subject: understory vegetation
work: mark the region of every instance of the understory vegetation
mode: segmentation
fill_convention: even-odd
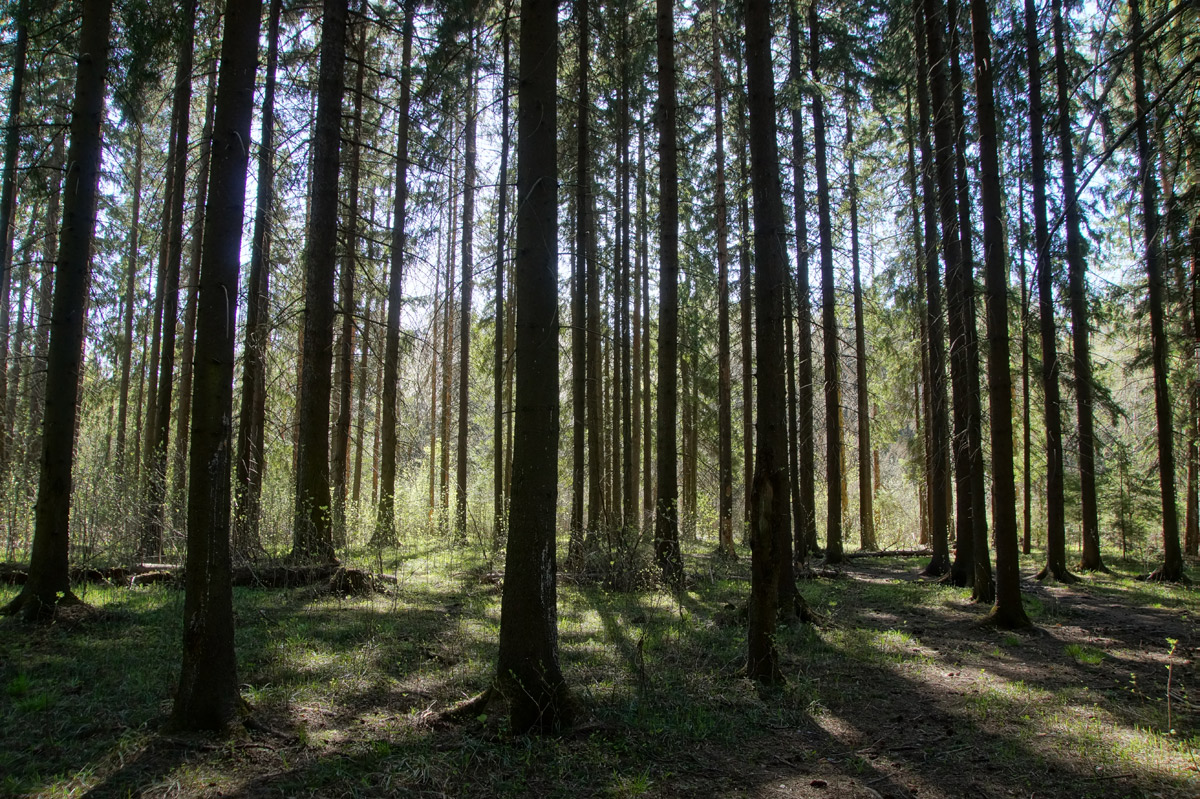
[[[559,736],[513,736],[505,713],[454,711],[493,679],[502,575],[473,551],[426,540],[346,561],[392,576],[384,591],[354,598],[315,588],[234,590],[241,692],[253,720],[238,737],[177,737],[163,731],[180,655],[183,591],[167,587],[80,586],[89,609],[63,609],[54,624],[0,637],[0,794],[18,796],[590,796],[1181,797],[1200,791],[1195,621],[1200,605],[1194,589],[1134,581],[1142,563],[1114,560],[1114,575],[1094,574],[1069,589],[1032,582],[1041,552],[1022,561],[1024,600],[1036,628],[1030,633],[1007,633],[978,624],[988,607],[970,603],[969,590],[917,580],[918,560],[865,557],[800,582],[800,591],[821,622],[780,627],[777,635],[786,685],[762,692],[744,675],[748,558],[732,563],[688,546],[686,591],[606,591],[569,573],[559,575],[559,641],[563,668],[577,707],[577,724]],[[15,596],[15,588],[1,587],[0,602]]]

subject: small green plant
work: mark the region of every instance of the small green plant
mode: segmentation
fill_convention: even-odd
[[[1105,652],[1096,648],[1074,643],[1068,644],[1065,648],[1066,653],[1078,663],[1090,665],[1097,665],[1102,662],[1105,656]]]
[[[1171,696],[1172,685],[1174,658],[1178,640],[1173,638],[1166,638],[1168,645],[1168,662],[1166,667],[1168,671],[1168,676],[1166,692],[1167,714],[1167,724],[1168,734],[1174,734],[1175,731],[1172,723],[1172,694]]]
[[[15,698],[22,696],[28,692],[32,686],[32,682],[26,674],[22,673],[10,680],[6,687],[8,695]]]

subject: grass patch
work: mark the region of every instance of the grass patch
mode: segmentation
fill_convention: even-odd
[[[240,682],[257,718],[287,735],[180,743],[160,734],[180,660],[181,593],[173,590],[90,588],[86,599],[102,612],[81,627],[31,627],[0,619],[0,796],[134,795],[503,796],[758,796],[779,791],[803,796],[817,778],[847,793],[864,784],[914,787],[922,797],[954,797],[954,786],[994,781],[998,768],[1008,784],[1060,797],[1126,795],[1126,782],[1076,779],[1128,771],[1145,793],[1196,794],[1196,718],[1175,708],[1172,735],[1166,724],[1164,649],[1160,643],[1139,650],[1145,607],[1123,593],[1126,585],[1152,592],[1167,636],[1189,643],[1185,615],[1198,609],[1195,592],[1116,579],[1091,580],[1055,599],[1027,597],[1029,610],[1049,632],[1038,637],[1001,634],[976,624],[985,612],[962,590],[910,579],[921,564],[895,559],[849,566],[842,577],[803,582],[804,599],[829,619],[822,626],[780,625],[776,640],[787,685],[764,693],[743,677],[748,559],[718,566],[691,551],[688,571],[698,576],[681,596],[654,589],[623,593],[563,581],[559,588],[559,635],[563,670],[581,709],[579,731],[543,738],[511,737],[504,714],[488,711],[453,727],[433,722],[436,712],[480,691],[492,679],[498,638],[500,589],[477,558],[433,547],[380,561],[399,581],[395,593],[354,599],[320,596],[304,589],[235,591]],[[1102,649],[1053,626],[1061,618],[1104,629],[1114,642]],[[1190,673],[1176,666],[1173,690],[1195,690]]]

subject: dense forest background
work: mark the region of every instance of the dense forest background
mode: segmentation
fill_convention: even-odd
[[[1027,624],[1017,585],[1018,552],[1045,551],[1043,578],[1068,583],[1120,554],[1153,578],[1179,582],[1198,545],[1200,318],[1200,28],[1193,3],[899,3],[568,4],[326,0],[325,4],[7,0],[0,82],[7,100],[0,216],[0,497],[6,562],[29,563],[27,582],[7,610],[35,617],[72,598],[69,567],[186,565],[191,658],[233,642],[223,625],[231,566],[380,564],[434,541],[507,562],[504,611],[536,622],[521,627],[519,664],[499,673],[548,690],[521,726],[555,726],[547,711],[561,687],[553,630],[555,549],[564,570],[615,588],[686,584],[687,552],[715,549],[728,560],[753,552],[749,672],[767,684],[778,679],[774,615],[809,612],[795,592],[793,568],[818,556],[831,567],[855,551],[928,550],[924,574],[971,588],[1002,627]],[[195,687],[187,656],[175,716],[201,726],[230,718],[236,685]]]

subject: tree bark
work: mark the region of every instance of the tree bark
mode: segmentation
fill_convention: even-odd
[[[799,486],[799,511],[795,520],[795,550],[797,557],[803,560],[808,553],[817,551],[815,488],[814,398],[813,387],[812,334],[812,317],[809,264],[810,250],[808,238],[808,205],[805,170],[805,146],[803,134],[803,103],[798,95],[791,109],[794,207],[796,220],[796,302],[798,337],[796,371],[798,412],[796,437],[798,446],[797,463]],[[790,53],[789,75],[793,84],[799,87],[802,80],[800,15],[795,4],[790,4],[788,18]]]
[[[324,0],[323,7],[317,97],[317,111],[311,148],[313,152],[312,204],[304,256],[305,272],[305,306],[298,420],[299,432],[292,559],[301,562],[335,562],[330,514],[329,435],[334,297],[333,283],[336,261],[339,178],[340,123],[342,106],[346,24],[348,0]]]
[[[1041,69],[1037,11],[1033,0],[1026,0],[1024,7],[1029,84],[1030,153],[1034,196],[1033,200],[1039,316],[1040,325],[1046,449],[1046,522],[1047,564],[1038,577],[1052,576],[1057,579],[1068,579],[1065,560],[1065,514],[1060,383],[1052,272],[1047,212],[1043,103],[1041,92]]]
[[[234,354],[241,237],[250,134],[261,11],[261,0],[231,3],[226,12],[212,152],[211,205],[206,218],[200,271],[199,313],[196,342],[197,364],[193,389],[194,416],[190,466],[182,667],[171,718],[174,727],[189,730],[224,730],[237,720],[241,707],[234,642],[230,547],[230,488]]]
[[[987,317],[989,404],[991,427],[993,522],[996,552],[996,600],[990,617],[999,627],[1010,628],[1028,626],[1029,622],[1021,602],[1012,423],[1012,390],[1009,348],[1006,232],[996,119],[991,41],[992,33],[987,0],[971,0],[971,8],[979,137],[981,201],[984,232],[984,264]]]
[[[398,379],[400,319],[403,302],[403,278],[406,259],[409,143],[412,67],[412,47],[416,0],[405,0],[404,11],[401,79],[397,129],[396,176],[389,258],[387,319],[383,377],[380,484],[379,501],[374,539],[382,545],[392,542],[395,537],[395,495],[398,407],[397,383]]]
[[[758,416],[755,471],[752,498],[752,576],[748,639],[747,675],[763,685],[783,682],[774,641],[775,621],[779,612],[794,616],[795,587],[791,574],[791,542],[784,351],[784,297],[787,278],[786,231],[782,202],[776,127],[775,96],[771,60],[771,0],[746,0],[746,47],[752,183],[754,202],[755,309]]]
[[[658,343],[657,474],[655,541],[656,559],[667,584],[677,589],[683,584],[683,568],[678,538],[677,391],[678,345],[678,174],[676,72],[674,48],[674,0],[657,0],[657,31],[660,180],[659,202],[660,208],[660,303]]]
[[[168,155],[170,177],[163,217],[166,246],[163,264],[161,345],[153,415],[148,425],[147,448],[145,453],[147,468],[147,491],[138,552],[140,561],[163,555],[168,444],[172,406],[176,335],[179,305],[179,286],[182,257],[183,215],[189,145],[189,125],[197,0],[185,0],[180,11],[179,26],[182,37],[179,45],[172,105],[172,132]]]
[[[877,548],[874,524],[873,493],[871,469],[871,443],[865,331],[861,277],[857,177],[855,169],[854,134],[852,111],[848,116],[846,146],[848,153],[847,171],[851,233],[852,272],[855,340],[857,409],[859,507],[860,525],[860,549],[871,551]]]
[[[473,19],[468,25],[467,37],[469,41],[467,91],[465,107],[461,266],[461,293],[459,345],[459,392],[456,457],[456,495],[454,525],[455,535],[460,540],[466,540],[467,528],[467,493],[468,431],[470,396],[470,346],[472,319],[474,216],[476,172],[476,132],[477,84],[475,56],[477,34]]]
[[[276,72],[278,64],[278,42],[282,0],[271,0],[268,16],[268,41],[257,177],[257,198],[250,260],[240,416],[237,442],[233,547],[235,555],[242,560],[251,558],[261,547],[259,533],[260,503],[265,464],[264,441],[266,378],[266,354],[269,332],[271,218],[275,200],[274,163],[274,145]]]
[[[1091,365],[1086,277],[1085,244],[1081,230],[1081,209],[1077,199],[1075,161],[1070,109],[1069,80],[1065,49],[1065,28],[1061,0],[1052,0],[1055,71],[1059,120],[1058,131],[1067,240],[1068,285],[1071,313],[1071,325],[1079,446],[1079,465],[1081,486],[1082,536],[1083,547],[1080,568],[1087,571],[1107,571],[1101,555],[1098,504],[1095,475],[1095,455],[1094,391]]]
[[[21,593],[0,611],[6,615],[19,614],[30,620],[51,618],[56,607],[79,602],[69,584],[68,543],[75,433],[83,354],[86,307],[102,151],[101,129],[104,115],[105,84],[108,62],[111,12],[111,0],[83,0],[82,14],[63,206],[64,215],[59,240],[48,356],[43,446],[29,575]]]
[[[926,18],[924,1],[915,0],[915,17],[914,36],[917,64],[923,204],[926,308],[926,324],[928,339],[928,423],[929,495],[928,499],[932,556],[923,572],[924,576],[937,577],[949,571],[949,510],[946,499],[950,491],[950,471],[948,458],[949,418],[946,372],[945,326],[941,281],[937,255],[938,194],[934,181],[934,159],[931,136],[929,78],[929,56],[926,52]]]
[[[29,0],[19,0],[13,21],[16,31],[11,66],[11,77],[3,158],[3,176],[0,180],[0,370],[7,369],[9,353],[9,300],[13,261],[13,238],[15,234],[15,205],[17,178],[16,173],[21,130],[20,119],[23,100],[29,33]],[[9,448],[8,433],[12,428],[13,420],[7,412],[0,430],[0,473],[8,468]],[[7,408],[7,382],[0,379],[0,408]]]
[[[132,364],[135,289],[139,263],[141,196],[144,167],[144,127],[138,119],[135,135],[134,172],[131,193],[131,219],[129,233],[124,299],[123,336],[121,343],[120,364],[119,402],[116,429],[117,438],[115,460],[115,470],[118,475],[124,475],[125,467],[129,388]]]
[[[817,182],[821,272],[822,319],[825,379],[827,520],[825,556],[827,563],[835,564],[843,561],[841,484],[843,480],[840,366],[834,273],[830,189],[828,177],[824,99],[820,92],[814,92],[812,101]],[[809,65],[814,82],[820,80],[819,64],[820,38],[818,13],[814,2],[809,11]]]
[[[519,311],[516,352],[517,368],[512,497],[503,594],[497,675],[500,688],[508,700],[512,727],[517,732],[552,732],[571,722],[567,690],[558,661],[555,536],[556,530],[559,391],[557,291],[557,150],[556,143],[557,33],[557,2],[521,0],[518,115],[518,186],[516,292]]]
[[[493,422],[493,542],[498,551],[505,539],[506,510],[505,505],[504,411],[505,331],[505,271],[507,260],[508,177],[510,85],[510,40],[511,2],[506,0],[501,28],[503,59],[501,86],[501,112],[500,157],[498,178],[497,243],[494,335]],[[582,427],[578,419],[582,419],[582,396],[572,403],[577,418],[573,433],[579,438],[577,460],[579,464],[577,478],[582,483]],[[582,526],[582,485],[573,488],[572,532]],[[572,314],[573,370],[575,351],[574,343],[580,317],[573,304]],[[575,494],[579,496],[579,510],[575,509]],[[406,65],[411,55],[405,55]]]
[[[1150,579],[1173,582],[1184,581],[1176,499],[1173,425],[1169,386],[1169,343],[1165,329],[1165,283],[1159,249],[1160,223],[1157,204],[1154,159],[1149,142],[1147,117],[1150,112],[1146,93],[1144,58],[1141,46],[1132,48],[1135,103],[1135,122],[1143,219],[1146,273],[1149,286],[1152,356],[1164,549],[1164,563],[1149,575]],[[1129,0],[1131,41],[1140,42],[1142,38],[1142,20],[1139,0]]]

